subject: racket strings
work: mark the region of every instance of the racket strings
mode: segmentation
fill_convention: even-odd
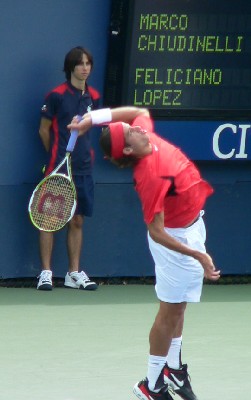
[[[30,207],[30,214],[34,224],[41,230],[52,231],[60,229],[67,223],[74,213],[76,204],[75,197],[75,192],[73,184],[65,177],[59,175],[55,175],[50,177],[42,183],[35,192]]]

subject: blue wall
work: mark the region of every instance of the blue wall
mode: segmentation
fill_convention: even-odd
[[[41,170],[45,157],[38,134],[41,107],[45,94],[52,88],[64,80],[62,69],[63,59],[68,50],[77,45],[82,45],[90,49],[94,57],[94,70],[89,82],[103,94],[110,8],[110,0],[44,0],[37,2],[30,0],[17,0],[14,8],[11,2],[6,2],[0,13],[0,40],[2,102],[0,112],[2,137],[1,146],[0,191],[1,216],[0,245],[0,278],[29,277],[36,276],[40,270],[38,239],[38,233],[29,221],[27,210],[29,197],[35,185],[41,177]],[[84,250],[82,256],[82,265],[91,276],[103,277],[110,276],[146,276],[153,275],[153,264],[147,247],[146,232],[142,219],[139,201],[133,189],[130,171],[120,171],[104,160],[98,146],[99,130],[95,129],[93,135],[93,143],[96,155],[95,162],[95,188],[96,196],[94,217],[86,220]],[[159,132],[179,145],[193,158],[193,147],[200,147],[201,160],[198,162],[203,174],[215,187],[215,194],[208,202],[205,216],[208,228],[208,249],[213,255],[217,264],[225,274],[251,273],[250,262],[250,229],[251,223],[250,202],[251,198],[250,163],[244,160],[234,161],[230,159],[209,162],[207,155],[212,149],[212,135],[205,141],[200,133],[205,130],[214,131],[216,126],[205,123],[184,123],[160,121],[156,124]],[[65,246],[65,231],[57,233],[53,263],[54,276],[63,277],[67,270],[67,258]],[[238,147],[238,135],[233,135],[233,146]],[[247,139],[247,151],[250,155],[250,136],[248,132]],[[190,133],[185,137],[182,133],[186,128]],[[227,154],[230,149],[222,147],[222,152]]]

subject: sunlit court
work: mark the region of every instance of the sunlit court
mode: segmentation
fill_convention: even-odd
[[[38,292],[33,288],[0,288],[1,318],[0,344],[1,354],[1,398],[5,400],[77,400],[90,399],[116,400],[119,392],[120,400],[134,399],[132,388],[136,381],[142,378],[145,372],[148,349],[148,333],[158,306],[153,285],[144,285],[131,284],[127,285],[101,285],[95,293],[56,288],[50,293]],[[250,381],[249,377],[251,350],[249,343],[251,335],[250,310],[251,297],[250,284],[244,285],[205,285],[201,303],[188,306],[183,341],[183,361],[188,364],[193,386],[199,399],[204,400],[223,400],[250,399]],[[179,398],[176,394],[175,400]]]

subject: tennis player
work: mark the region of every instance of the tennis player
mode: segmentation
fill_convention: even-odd
[[[113,109],[102,109],[85,114],[82,121],[78,124],[75,118],[68,127],[72,129],[79,129],[80,136],[89,130],[92,125],[110,123],[102,131],[100,143],[106,157],[119,167],[132,166],[135,188],[141,201],[144,219],[148,229],[148,243],[155,264],[156,282],[155,288],[160,304],[156,318],[150,331],[149,339],[150,343],[147,377],[134,385],[133,391],[137,397],[143,400],[149,399],[153,400],[172,399],[170,390],[177,393],[185,400],[196,400],[197,398],[192,389],[187,369],[187,365],[182,363],[181,354],[182,336],[185,310],[188,302],[199,302],[201,295],[204,276],[213,281],[217,281],[220,276],[220,271],[216,269],[212,259],[205,249],[206,232],[203,217],[203,208],[207,199],[213,192],[212,187],[202,179],[198,170],[192,162],[185,156],[181,150],[156,134],[154,130],[153,122],[147,109],[132,107],[121,107]]]

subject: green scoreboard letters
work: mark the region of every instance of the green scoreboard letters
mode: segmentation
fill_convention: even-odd
[[[155,116],[164,117],[224,118],[229,115],[241,118],[250,118],[251,104],[251,1],[242,0],[146,0],[113,1],[113,9],[111,24],[110,50],[107,65],[107,88],[110,92],[106,101],[113,100],[113,105],[130,104],[149,107]]]

